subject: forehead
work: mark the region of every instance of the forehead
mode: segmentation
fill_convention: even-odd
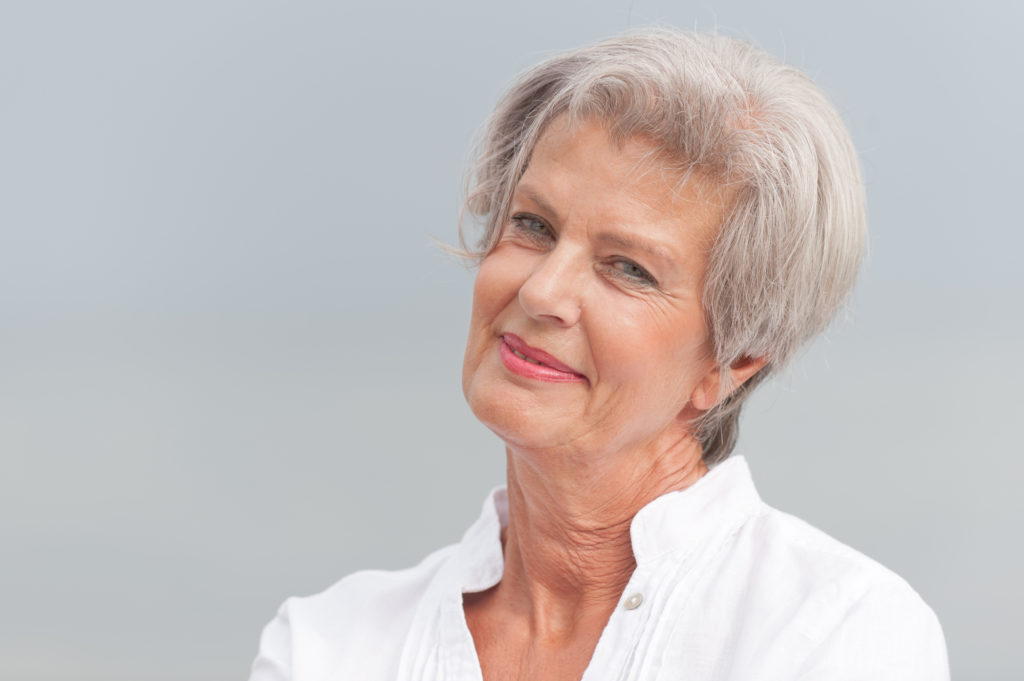
[[[715,238],[732,197],[727,187],[711,174],[689,166],[684,161],[673,159],[651,139],[638,135],[617,139],[607,124],[597,119],[571,120],[563,113],[547,126],[534,147],[529,162],[517,187],[517,193],[544,197],[569,209],[584,200],[589,208],[598,208],[611,219],[624,215],[654,223],[676,223],[684,233],[702,242],[710,242]]]

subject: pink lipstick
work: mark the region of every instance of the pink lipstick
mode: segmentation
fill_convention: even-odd
[[[529,346],[519,337],[510,333],[506,333],[501,336],[500,354],[503,364],[512,372],[525,377],[548,382],[587,382],[586,378],[544,351]]]

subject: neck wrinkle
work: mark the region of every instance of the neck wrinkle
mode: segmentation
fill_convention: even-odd
[[[505,569],[499,588],[505,592],[505,602],[527,621],[532,632],[549,640],[570,639],[575,630],[599,622],[603,625],[611,615],[636,567],[630,531],[633,518],[639,510],[664,493],[688,488],[708,471],[697,443],[691,441],[693,446],[678,448],[667,457],[645,458],[656,463],[645,468],[624,461],[619,472],[604,471],[588,480],[587,470],[579,470],[572,481],[552,479],[508,450],[508,487],[509,523],[503,534]]]

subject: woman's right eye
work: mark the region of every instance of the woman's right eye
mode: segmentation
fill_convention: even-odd
[[[541,242],[547,242],[553,239],[554,236],[550,228],[541,220],[535,216],[523,214],[518,214],[511,217],[512,226],[516,232],[534,241]]]

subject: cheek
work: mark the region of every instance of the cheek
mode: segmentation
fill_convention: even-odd
[[[638,309],[634,306],[622,306],[606,305],[601,331],[591,334],[591,345],[594,355],[606,378],[618,384],[623,397],[630,400],[654,397],[665,402],[668,408],[682,407],[688,402],[693,389],[708,368],[707,349],[707,336],[701,319],[675,311]]]
[[[508,284],[508,278],[493,256],[488,256],[480,264],[474,282],[470,324],[463,366],[463,390],[467,391],[488,347],[489,342],[496,336],[498,319],[517,291]]]
[[[493,268],[486,259],[480,266],[474,279],[472,311],[475,318],[485,311],[491,306],[491,302],[495,295],[495,277],[492,271]]]
[[[514,265],[509,258],[495,252],[487,256],[481,263],[478,269],[473,289],[472,322],[475,328],[481,324],[490,325],[497,316],[518,294],[519,285]]]

